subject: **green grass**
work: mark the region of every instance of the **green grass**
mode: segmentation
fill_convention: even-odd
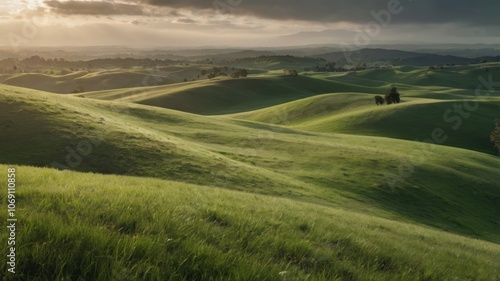
[[[372,69],[365,71],[350,73],[341,76],[329,77],[333,80],[362,85],[369,84],[373,86],[381,85],[389,83],[396,84],[402,84],[411,85],[415,87],[423,87],[427,86],[436,87],[446,87],[460,89],[476,89],[479,83],[478,78],[481,76],[487,79],[489,75],[496,77],[500,77],[500,64],[496,63],[491,63],[486,67],[479,65],[445,67],[443,70],[439,69],[426,73],[427,68],[403,67],[399,67],[387,69]]]
[[[164,86],[92,92],[81,95],[61,95],[1,85],[0,97],[0,170],[13,165],[18,168],[19,264],[19,280],[389,280],[500,280],[500,240],[500,162],[488,141],[499,106],[498,91],[479,100],[479,108],[455,131],[442,118],[442,114],[455,103],[472,100],[471,90],[449,85],[414,86],[403,76],[420,75],[417,68],[398,68],[387,73],[370,70],[352,74],[326,73],[292,77],[269,74],[240,79],[217,79]],[[382,94],[394,83],[388,79],[392,71],[401,79],[396,85],[403,96],[403,103],[391,106],[374,106],[373,94]],[[449,139],[442,145],[427,145],[414,140],[430,138],[435,127],[445,129]],[[473,78],[476,68],[469,66],[457,69]],[[0,173],[0,180],[6,182],[5,173]],[[73,171],[55,171],[54,167]]]
[[[329,81],[315,79],[307,77],[272,76],[254,77],[235,79],[219,78],[206,81],[199,81],[156,87],[124,89],[86,93],[80,96],[92,98],[125,102],[131,102],[178,110],[192,113],[208,115],[232,113],[262,108],[315,95],[330,92],[339,86]]]
[[[19,225],[17,235],[18,280],[203,280],[454,280],[497,280],[500,276],[500,246],[409,224],[387,220],[343,210],[278,198],[154,179],[84,174],[17,166],[18,202],[17,212]],[[1,232],[2,241],[6,240],[6,232]],[[0,180],[6,182],[6,175],[2,173]],[[0,217],[4,222],[7,214],[1,213]],[[0,170],[6,170],[8,166],[0,165]],[[1,270],[5,272],[6,264],[2,263]]]
[[[385,138],[311,133],[265,124],[219,117],[206,117],[158,108],[54,95],[14,88],[5,88],[2,98],[2,118],[5,122],[0,145],[6,149],[0,151],[0,157],[4,163],[64,168],[85,172],[152,177],[284,197],[331,206],[344,207],[389,218],[418,223],[492,241],[499,241],[495,204],[500,196],[498,188],[499,177],[495,167],[500,166],[500,160],[493,156],[466,150],[437,146],[428,147],[423,155],[417,155],[423,149],[419,143]],[[410,154],[416,154],[417,160],[412,172],[408,173],[404,165]],[[455,182],[458,177],[462,185],[451,186],[449,182]],[[25,138],[26,132],[36,133],[36,137]],[[79,146],[81,163],[75,163]],[[465,205],[469,206],[465,212],[460,212]]]
[[[205,77],[197,77],[206,66],[193,64],[189,66],[180,65],[176,65],[152,68],[135,67],[126,69],[119,69],[121,68],[93,70],[90,72],[86,70],[74,71],[68,71],[68,74],[60,75],[55,74],[21,73],[0,76],[0,83],[8,85],[24,87],[38,90],[64,94],[68,94],[75,90],[78,86],[82,86],[86,92],[93,91],[138,87],[162,85],[178,83],[183,82],[185,78],[190,81],[194,79],[204,79]]]
[[[419,140],[432,139],[432,134],[435,129],[443,130],[447,137],[444,145],[473,150],[491,154],[496,154],[489,136],[494,126],[494,121],[500,107],[500,98],[496,96],[478,99],[467,97],[455,100],[453,95],[447,99],[434,99],[410,97],[404,97],[403,103],[396,105],[374,106],[373,95],[357,93],[338,93],[313,97],[260,110],[232,115],[230,117],[288,126],[292,128],[317,132],[337,133],[386,137],[409,140]],[[478,108],[470,111],[465,109],[464,104]],[[461,106],[464,113],[455,111],[455,105]]]
[[[276,56],[262,56],[264,57],[238,59],[232,63],[239,67],[246,68],[264,70],[276,70],[281,72],[285,69],[294,69],[300,72],[306,67],[313,68],[317,65],[325,62],[320,59],[311,58],[305,57],[298,57]]]
[[[425,74],[425,69],[404,67],[392,69],[372,69],[360,72],[340,73],[311,73],[297,77],[281,76],[280,72],[254,75],[244,79],[227,79],[223,78],[152,87],[130,88],[91,92],[81,95],[90,98],[138,103],[188,112],[197,114],[212,115],[239,113],[266,108],[277,105],[323,94],[352,92],[384,95],[392,85],[397,86],[404,98],[424,98],[429,99],[452,100],[473,97],[476,87],[481,84],[479,77],[483,77],[487,82],[491,74],[494,82],[500,74],[500,67],[491,65],[488,72],[483,68],[477,66],[457,67],[444,70],[439,70]],[[494,95],[498,97],[498,90]]]

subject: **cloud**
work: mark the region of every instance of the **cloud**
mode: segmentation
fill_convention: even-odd
[[[145,25],[147,24],[138,20],[134,20],[134,21],[129,22],[135,25]]]
[[[142,0],[141,2],[153,5],[180,8],[206,10],[211,9],[238,15],[252,15],[257,17],[280,20],[297,20],[321,22],[340,22],[365,23],[373,19],[369,12],[373,11],[377,12],[388,7],[389,2],[399,3],[403,10],[401,14],[393,17],[393,23],[432,23],[436,24],[443,23],[488,24],[500,24],[498,13],[500,9],[500,0],[482,0],[473,2],[469,0],[421,0],[415,1],[407,0],[305,0],[215,0],[220,5],[213,5],[214,1],[200,0]]]
[[[336,23],[345,22],[363,24],[373,20],[372,11],[377,12],[386,9],[391,3],[402,8],[402,13],[392,16],[392,24],[430,24],[459,23],[471,25],[495,25],[500,24],[498,13],[500,9],[500,0],[481,0],[473,2],[469,0],[456,0],[452,2],[448,0],[313,0],[208,0],[98,0],[87,1],[79,0],[45,0],[45,4],[55,13],[69,15],[134,15],[179,16],[175,9],[184,10],[206,16],[217,13],[229,14],[235,16],[251,16],[268,19],[279,20],[292,20],[327,23]],[[171,8],[168,13],[159,13],[154,7]]]
[[[22,24],[16,26],[8,25],[26,18],[33,18],[30,13],[36,13],[37,17],[47,19],[47,24],[40,25],[41,34],[39,38],[31,40],[30,44],[50,45],[59,42],[66,44],[72,40],[84,42],[89,34],[95,37],[91,44],[138,44],[153,45],[169,41],[179,45],[212,44],[241,45],[248,46],[252,44],[260,46],[266,45],[269,38],[305,31],[317,31],[327,29],[363,29],[366,23],[374,20],[371,11],[378,12],[397,0],[145,0],[31,0],[45,3],[34,10],[0,18],[0,32],[7,34],[12,31],[19,33],[23,32]],[[385,28],[374,41],[415,42],[423,43],[438,42],[497,43],[500,39],[500,18],[496,15],[500,8],[500,0],[479,0],[474,2],[467,0],[399,0],[403,12],[391,16],[391,24]],[[60,17],[56,15],[76,15],[73,17]],[[299,44],[307,44],[303,39]]]
[[[182,19],[178,19],[177,22],[180,23],[186,23],[188,24],[195,23],[197,22],[191,19],[185,18],[180,18]]]
[[[78,1],[74,0],[66,1],[50,0],[46,0],[44,3],[48,6],[53,13],[67,15],[137,15],[148,15],[147,11],[145,10],[143,5],[133,4],[118,3],[106,1]]]

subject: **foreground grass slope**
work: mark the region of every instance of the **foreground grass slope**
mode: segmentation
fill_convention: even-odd
[[[500,242],[500,223],[498,219],[500,196],[498,168],[500,164],[498,157],[467,150],[385,138],[308,132],[248,121],[230,119],[226,117],[208,117],[146,106],[63,96],[10,87],[3,87],[0,104],[1,108],[0,159],[6,164],[29,165],[62,168],[85,172],[151,177],[289,198],[300,201],[338,207],[391,219],[414,223],[495,242]]]
[[[391,221],[348,211],[268,196],[258,195],[154,179],[99,175],[17,166],[17,216],[19,220],[17,235],[18,280],[275,280],[500,280],[500,246],[405,223]],[[0,173],[0,181],[6,182],[6,173]],[[6,233],[0,232],[1,242],[7,238]],[[7,213],[1,212],[0,219],[5,221]],[[6,272],[6,263],[2,263],[0,271]],[[9,166],[0,165],[0,170],[6,171]],[[0,199],[5,200],[4,192]]]

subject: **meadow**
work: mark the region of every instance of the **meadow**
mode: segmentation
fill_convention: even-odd
[[[64,95],[0,84],[0,170],[16,167],[18,211],[18,280],[500,280],[500,159],[490,139],[500,107],[500,91],[490,89],[476,94],[477,85],[500,76],[500,64],[490,64],[487,72],[482,65],[458,66],[426,73],[426,68],[402,67],[342,73],[302,73],[298,76],[287,76],[267,65],[246,78],[232,79],[227,77],[144,87],[127,78],[125,84],[101,87],[95,91]],[[398,87],[402,100],[400,104],[376,106],[374,95],[383,95],[393,86]],[[6,173],[1,173],[0,181],[7,182]],[[7,233],[1,232],[1,241],[6,241]],[[7,213],[1,212],[0,219],[6,221]],[[6,201],[7,193],[2,192],[0,200]]]

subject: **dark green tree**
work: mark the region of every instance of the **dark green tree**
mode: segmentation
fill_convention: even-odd
[[[400,95],[396,87],[392,87],[390,91],[385,96],[385,101],[387,104],[400,103]]]
[[[248,75],[248,70],[246,69],[238,69],[234,71],[233,71],[230,76],[233,78],[247,77]]]
[[[328,62],[326,65],[327,70],[330,72],[335,72],[336,68],[335,69],[336,65],[336,62]]]
[[[495,123],[495,127],[491,134],[490,139],[494,146],[499,152],[499,156],[500,154],[500,118],[496,118]]]

